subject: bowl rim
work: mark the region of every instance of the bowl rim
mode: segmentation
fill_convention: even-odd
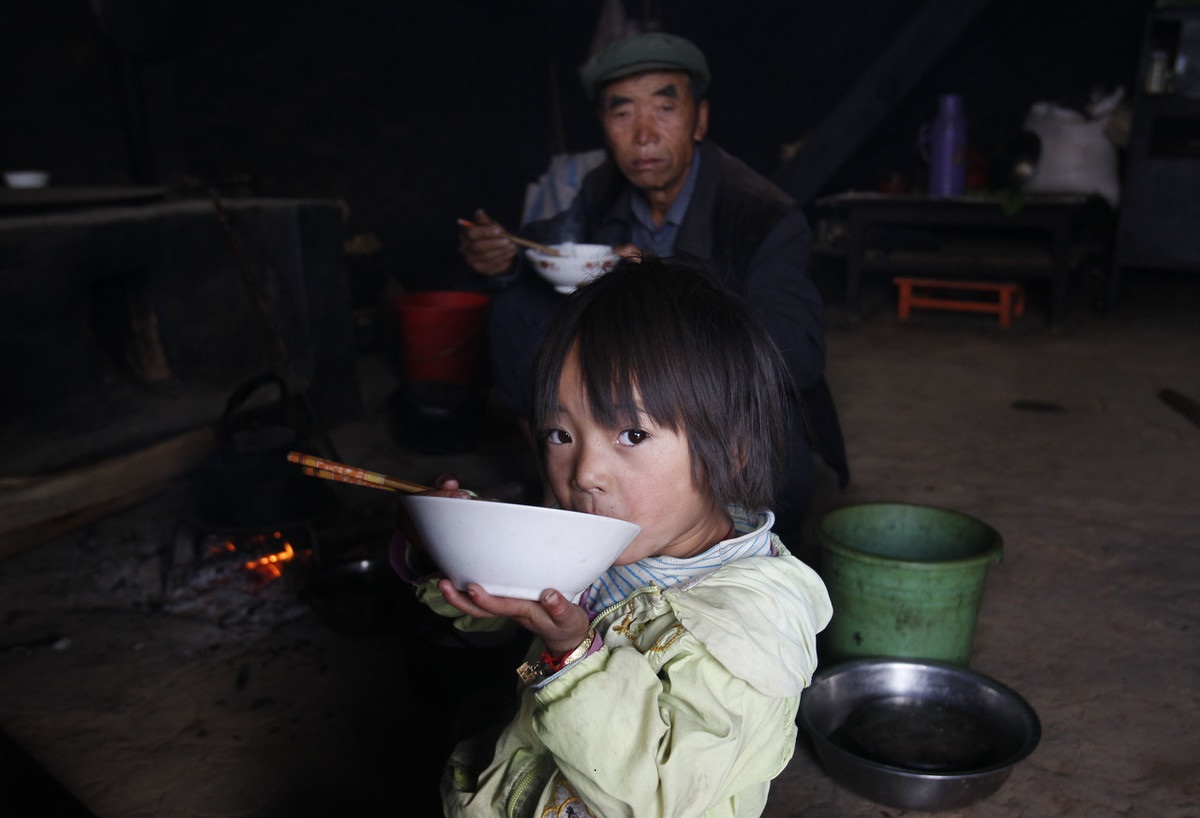
[[[50,177],[49,171],[37,169],[16,168],[2,171],[7,186],[14,189],[23,188],[37,188],[44,187],[48,184]]]
[[[616,254],[612,245],[574,242],[561,242],[547,245],[556,250],[568,243],[576,248],[581,248],[585,251],[583,255],[557,256],[546,254],[535,248],[527,248],[525,252],[531,258],[559,261],[564,260],[586,260],[591,261],[611,257],[615,258]]]
[[[637,528],[640,532],[641,527],[636,523],[618,518],[598,514],[594,514],[556,507],[478,498],[469,498],[472,502],[487,503],[489,508],[502,507],[520,509],[522,513],[529,513],[540,514],[548,513],[552,516],[563,516],[584,517],[609,521],[620,526]],[[423,503],[434,500],[433,505],[437,505],[443,502],[462,502],[468,498],[454,497],[446,497],[438,495],[407,494],[400,497],[403,502],[415,501]]]

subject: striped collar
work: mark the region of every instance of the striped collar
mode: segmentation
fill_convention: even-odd
[[[625,598],[638,589],[652,584],[668,588],[685,581],[695,581],[729,563],[747,557],[773,554],[771,531],[775,515],[770,511],[748,512],[742,509],[728,508],[738,535],[715,544],[701,554],[686,558],[663,556],[648,557],[628,565],[613,566],[596,580],[587,591],[584,601],[586,606],[597,612]]]

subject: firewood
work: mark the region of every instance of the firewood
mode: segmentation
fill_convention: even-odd
[[[1200,404],[1172,389],[1164,388],[1158,392],[1158,397],[1166,404],[1181,414],[1195,425],[1200,426]]]
[[[141,502],[166,487],[171,479],[192,472],[215,447],[217,438],[213,429],[206,427],[187,432],[137,451],[113,457],[50,475],[0,477],[0,558],[14,554]]]

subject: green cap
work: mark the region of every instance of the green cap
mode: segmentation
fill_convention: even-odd
[[[595,100],[602,86],[609,81],[645,71],[683,71],[689,74],[696,88],[697,95],[702,96],[711,78],[705,57],[698,47],[684,38],[659,32],[651,32],[626,37],[612,42],[589,60],[580,70],[582,82],[589,99]]]

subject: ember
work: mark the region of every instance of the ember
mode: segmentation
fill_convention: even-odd
[[[290,543],[284,543],[284,549],[245,564],[246,569],[256,572],[267,580],[276,579],[282,575],[282,564],[292,560],[296,555]]]
[[[219,545],[210,550],[210,555],[235,554],[242,558],[247,552],[257,554],[269,549],[274,550],[256,557],[244,563],[244,568],[256,574],[261,582],[268,582],[283,576],[284,564],[297,559],[297,551],[281,531],[275,531],[270,534],[251,534],[240,547],[232,538],[226,539]],[[312,555],[312,548],[305,548],[301,555],[301,562],[307,562]]]
[[[229,532],[201,528],[177,534],[173,565],[164,597],[164,610],[170,613],[204,615],[224,624],[249,619],[287,620],[306,609],[297,596],[314,558],[317,537],[309,527],[301,526],[290,530]]]

